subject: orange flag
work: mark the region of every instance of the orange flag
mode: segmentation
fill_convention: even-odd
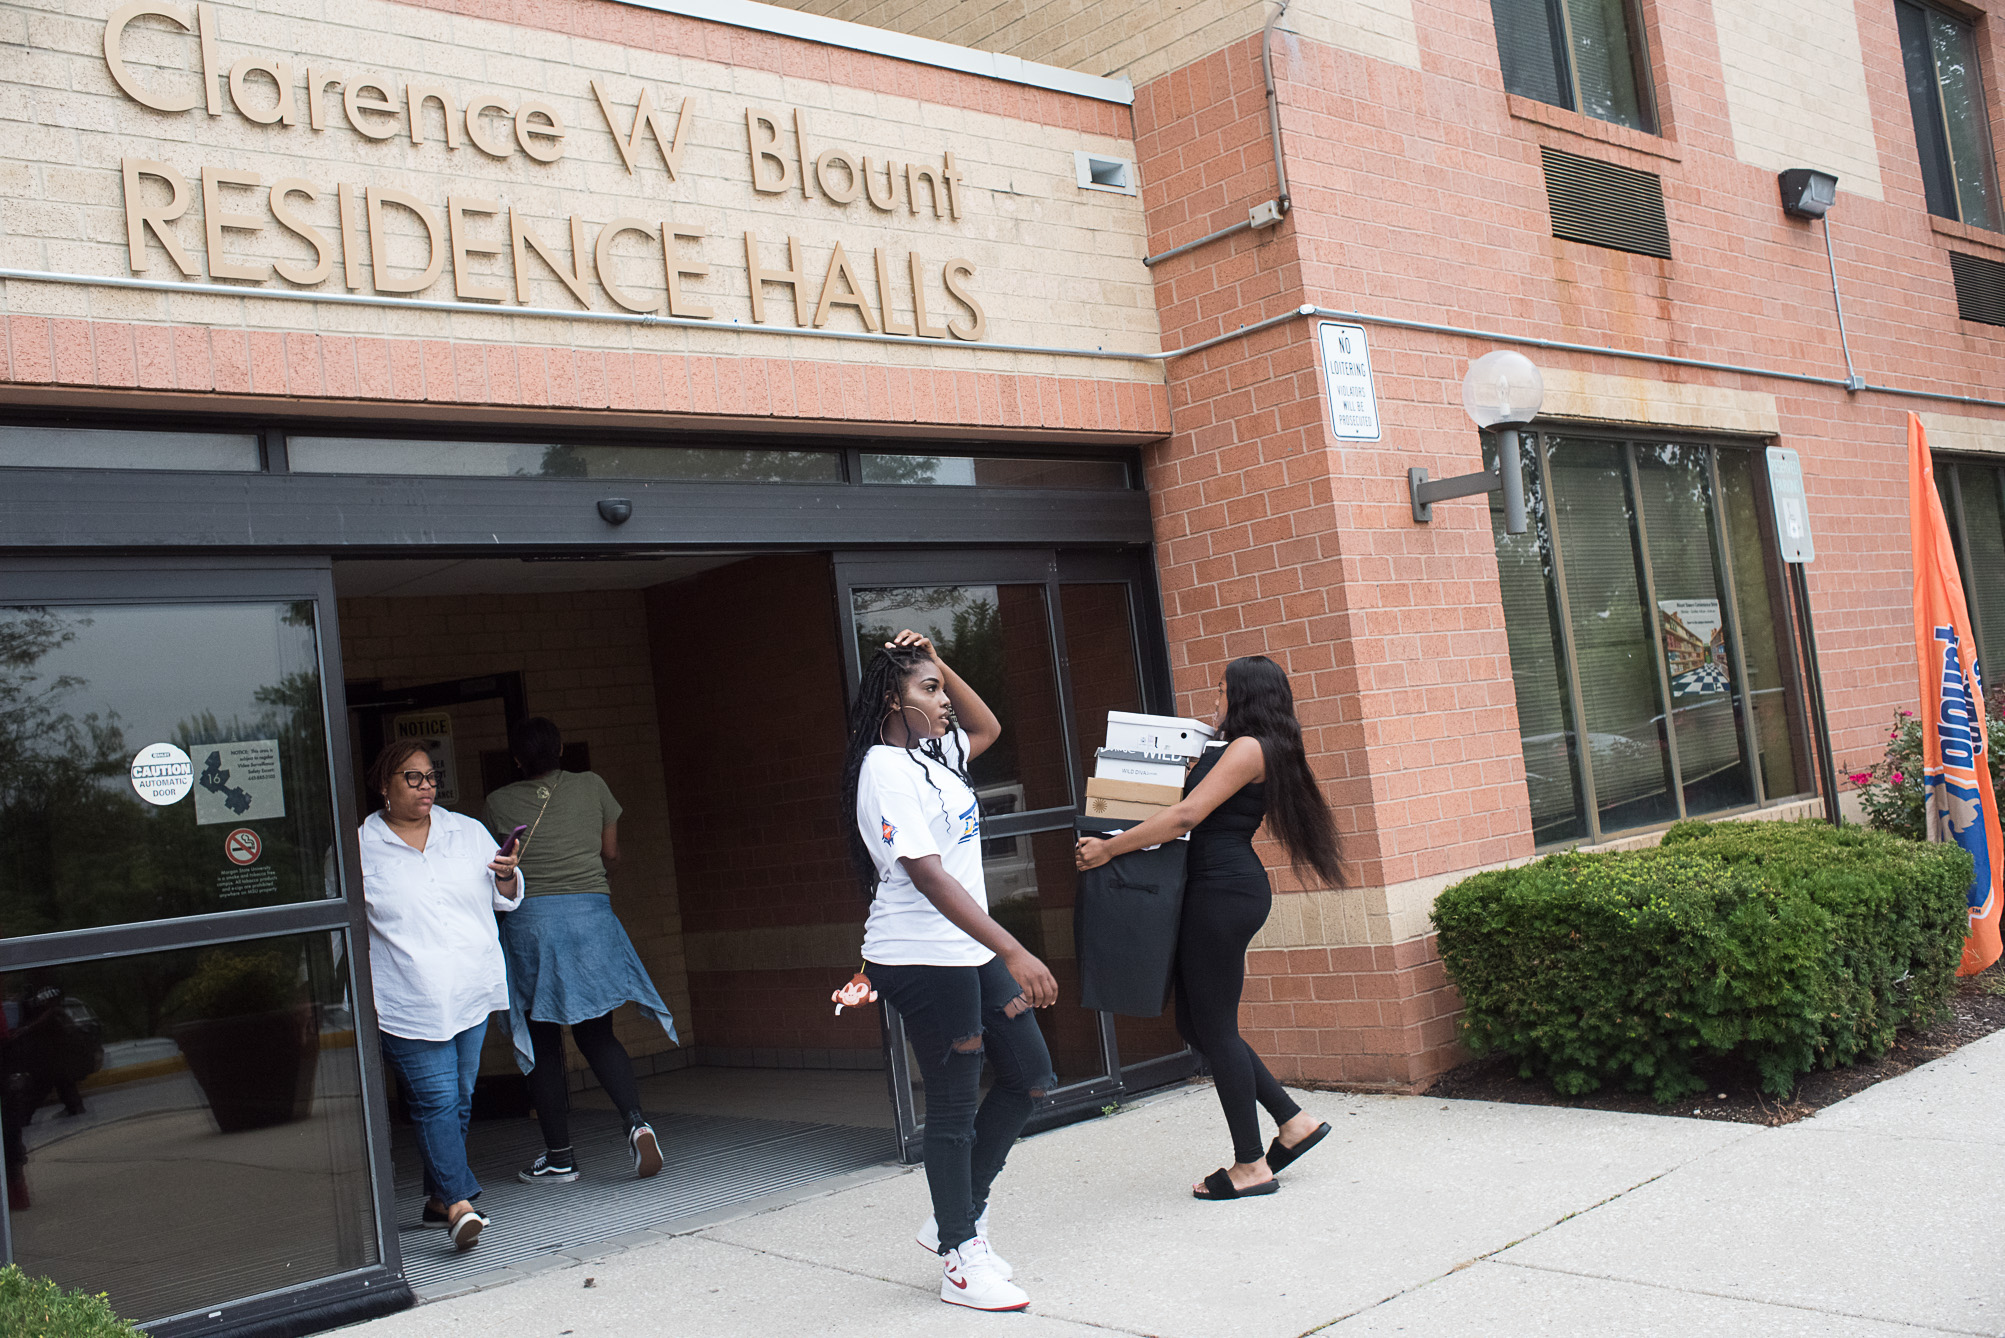
[[[1910,523],[1914,562],[1914,625],[1919,677],[1925,796],[1924,814],[1930,840],[1954,841],[1972,854],[1976,872],[1968,892],[1969,929],[1958,974],[1969,976],[1988,967],[2000,958],[2001,878],[2005,878],[2005,843],[1990,775],[1981,677],[1964,594],[1949,529],[1934,479],[1931,452],[1919,417],[1909,413]]]

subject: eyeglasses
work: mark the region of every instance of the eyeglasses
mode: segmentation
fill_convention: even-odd
[[[429,787],[436,789],[439,783],[440,774],[437,770],[425,771],[408,770],[401,773],[402,779],[408,787],[415,790]]]

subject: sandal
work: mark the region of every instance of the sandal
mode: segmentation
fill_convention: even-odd
[[[1270,1179],[1241,1190],[1234,1186],[1226,1169],[1220,1168],[1205,1178],[1202,1183],[1206,1193],[1192,1191],[1193,1197],[1204,1201],[1219,1201],[1276,1194],[1280,1187],[1278,1180]]]
[[[1266,1157],[1270,1170],[1277,1174],[1312,1149],[1333,1130],[1329,1122],[1324,1122],[1292,1147],[1283,1146],[1278,1136],[1271,1142]]]

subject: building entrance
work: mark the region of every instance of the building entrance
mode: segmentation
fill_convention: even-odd
[[[996,911],[1071,985],[1069,828],[1107,709],[1169,709],[1162,624],[1148,567],[1148,504],[1123,460],[1051,461],[845,449],[783,453],[828,463],[829,478],[739,478],[709,454],[668,443],[545,473],[487,472],[492,444],[319,436],[281,424],[244,427],[256,470],[183,469],[184,432],[108,426],[123,450],[115,467],[10,472],[17,503],[0,570],[0,984],[8,1030],[4,1117],[10,1194],[0,1202],[0,1258],[95,1292],[163,1338],[362,1318],[462,1273],[699,1217],[853,1167],[917,1157],[923,1103],[896,1018],[875,1006],[835,1015],[827,995],[855,970],[867,900],[848,866],[838,773],[857,668],[890,623],[926,631],[995,706],[1009,733],[980,771],[986,865]],[[532,714],[554,719],[566,735],[565,769],[598,773],[622,807],[612,904],[678,1028],[679,1044],[632,1006],[614,1017],[668,1161],[659,1177],[635,1181],[615,1113],[582,1066],[568,1074],[583,1178],[563,1187],[516,1182],[542,1140],[503,1026],[491,1026],[470,1147],[496,1225],[463,1257],[421,1224],[418,1168],[379,1061],[356,830],[371,805],[359,778],[384,737],[423,737],[440,761],[447,808],[478,815],[488,792],[513,780],[507,725]],[[1194,1068],[1165,1022],[1117,1023],[1077,1007],[1076,996],[1044,1016],[1063,1082],[1034,1119],[1048,1126]],[[80,498],[127,498],[101,526]]]
[[[489,1029],[468,1148],[493,1224],[476,1252],[460,1255],[420,1220],[419,1164],[409,1126],[393,1124],[394,1211],[406,1276],[418,1287],[647,1227],[669,1226],[819,1178],[918,1153],[923,1106],[897,1020],[870,1006],[836,1015],[827,997],[856,967],[867,902],[849,865],[838,787],[847,701],[858,665],[901,626],[923,630],[996,709],[1006,732],[973,776],[984,807],[986,880],[994,913],[1051,966],[1074,1000],[1041,1016],[1062,1078],[1047,1123],[1188,1070],[1169,1020],[1113,1020],[1078,1008],[1071,932],[1073,799],[1110,709],[1143,709],[1146,679],[1132,561],[1040,553],[930,553],[895,557],[726,553],[591,559],[527,557],[341,560],[333,564],[351,753],[358,772],[387,740],[421,740],[432,755],[442,806],[480,816],[487,795],[520,777],[506,749],[509,726],[532,714],[563,729],[566,771],[596,773],[621,805],[613,906],[676,1022],[680,1044],[632,1005],[615,1018],[668,1163],[657,1179],[635,1180],[621,1121],[574,1047],[568,1052],[581,1180],[557,1186],[516,1180],[543,1145],[506,1026]]]

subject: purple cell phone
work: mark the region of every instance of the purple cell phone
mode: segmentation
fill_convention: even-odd
[[[513,854],[521,840],[528,831],[528,826],[525,824],[516,826],[501,846],[498,852],[498,856],[508,856]]]

